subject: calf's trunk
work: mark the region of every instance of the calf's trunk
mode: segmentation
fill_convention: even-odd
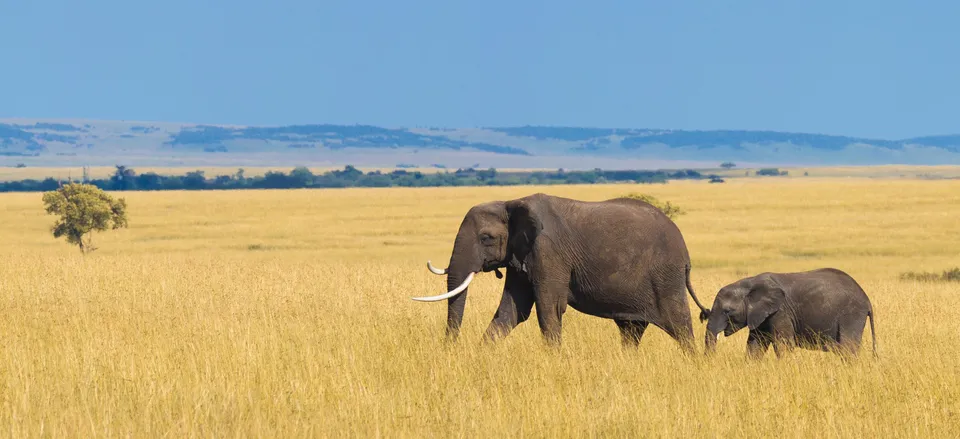
[[[705,333],[705,354],[714,353],[720,333],[725,330],[728,323],[728,319],[726,314],[719,310],[714,309],[710,313],[707,326]]]

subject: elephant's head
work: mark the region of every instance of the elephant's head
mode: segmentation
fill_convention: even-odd
[[[428,261],[428,269],[435,274],[447,276],[447,293],[436,296],[413,298],[420,301],[433,301],[448,300],[447,335],[456,338],[462,319],[467,289],[475,274],[482,272],[496,271],[499,279],[499,269],[510,265],[520,273],[526,272],[526,260],[542,227],[537,213],[539,209],[539,198],[535,195],[518,200],[489,202],[472,207],[463,218],[454,242],[452,254],[447,269],[437,269]]]
[[[781,307],[785,296],[784,291],[774,279],[768,275],[764,274],[739,281],[721,288],[716,297],[709,314],[705,337],[705,348],[708,353],[714,350],[721,331],[727,336],[732,335],[744,327],[754,330]]]

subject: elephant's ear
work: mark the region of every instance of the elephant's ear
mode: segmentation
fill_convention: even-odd
[[[750,329],[754,330],[768,318],[772,314],[778,311],[784,303],[785,297],[785,292],[774,279],[768,277],[757,282],[745,297],[747,308],[747,323]]]
[[[539,209],[534,201],[527,199],[519,199],[506,202],[506,207],[508,222],[509,237],[508,246],[514,257],[519,261],[525,261],[526,257],[532,250],[535,241],[542,231],[543,227],[542,222],[539,216]]]

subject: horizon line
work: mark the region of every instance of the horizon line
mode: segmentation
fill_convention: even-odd
[[[771,129],[719,128],[696,128],[698,129],[635,127],[631,128],[578,125],[526,124],[516,125],[447,126],[427,124],[420,124],[411,126],[397,125],[379,125],[368,123],[334,123],[324,122],[302,123],[269,124],[208,123],[158,120],[128,119],[108,119],[73,117],[0,117],[0,123],[7,122],[83,122],[87,123],[96,122],[111,122],[153,124],[165,124],[195,127],[203,126],[237,128],[262,127],[282,128],[280,127],[325,125],[338,126],[365,126],[397,130],[422,129],[484,129],[489,130],[519,128],[565,128],[611,130],[642,130],[672,132],[741,132],[815,135],[833,137],[841,137],[862,140],[872,140],[894,142],[933,137],[960,136],[960,132],[954,133],[927,134],[902,138],[890,138],[857,136],[845,134],[835,134],[813,131],[781,130]]]

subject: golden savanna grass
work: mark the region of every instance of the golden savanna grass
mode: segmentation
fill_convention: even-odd
[[[131,228],[96,236],[99,250],[88,256],[50,237],[39,194],[0,194],[0,431],[11,437],[495,437],[510,435],[542,437],[956,437],[960,419],[960,284],[903,282],[897,278],[902,271],[940,271],[960,264],[960,181],[813,179],[733,179],[724,184],[689,182],[649,185],[127,193]],[[498,302],[502,283],[490,274],[479,276],[470,290],[461,338],[451,346],[442,342],[446,304],[413,302],[409,297],[443,292],[445,280],[426,271],[426,259],[445,266],[461,216],[475,203],[523,196],[539,191],[592,201],[640,191],[677,204],[689,213],[677,219],[693,258],[693,285],[708,305],[721,285],[764,271],[801,270],[830,266],[846,270],[864,286],[875,306],[880,359],[866,355],[848,364],[823,352],[801,351],[779,360],[771,352],[758,363],[744,359],[746,330],[720,342],[717,356],[687,358],[661,330],[651,327],[637,350],[622,350],[615,323],[569,310],[564,317],[563,345],[557,352],[544,347],[534,316],[496,346],[479,342]],[[697,340],[702,340],[705,325],[694,319]]]

